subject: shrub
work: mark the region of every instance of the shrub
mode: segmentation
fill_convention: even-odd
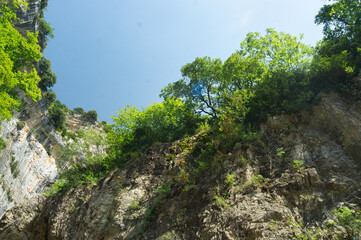
[[[98,115],[96,111],[95,110],[91,110],[83,114],[83,116],[82,116],[84,120],[89,122],[93,124],[97,121]]]
[[[342,236],[343,239],[350,239],[361,234],[361,213],[359,212],[356,213],[355,210],[344,207],[345,208],[340,208],[335,210],[335,215],[337,219],[337,223],[334,225],[339,225],[345,228],[346,232],[347,232],[347,236]]]
[[[113,129],[109,134],[110,154],[121,165],[125,163],[129,159],[133,152],[137,152],[144,148],[148,147],[155,142],[170,142],[179,139],[185,135],[194,133],[198,123],[198,120],[191,110],[188,109],[181,99],[170,99],[160,103],[155,103],[140,111],[135,107],[128,106],[124,109],[120,109],[117,116],[113,116],[114,124],[112,125]]]
[[[73,139],[75,142],[76,138],[76,134],[70,131],[67,131],[66,133],[66,137],[70,138],[68,139]]]
[[[132,211],[133,210],[134,211],[140,208],[138,201],[136,201],[135,198],[132,202],[130,207]]]
[[[57,194],[57,193],[62,191],[65,185],[65,181],[63,180],[58,180],[60,181],[56,181],[52,186],[52,188],[51,186],[47,192],[44,193],[48,196],[53,196]]]
[[[78,129],[80,130],[78,130],[74,133],[78,136],[76,137],[83,138],[85,135],[84,130]]]
[[[12,175],[13,173],[14,178],[17,178],[20,172],[18,168],[18,161],[16,161],[14,156],[12,156],[12,159],[10,163],[10,168]]]
[[[81,185],[81,184],[92,185],[96,184],[101,178],[105,177],[108,172],[107,163],[107,159],[104,157],[94,157],[92,158],[88,158],[85,162],[81,163],[75,164],[69,169],[63,170],[59,175],[62,182],[60,190],[65,190]]]
[[[46,92],[50,87],[54,86],[56,82],[56,78],[57,78],[53,71],[51,69],[51,61],[43,57],[40,61],[39,64],[39,73],[38,73],[41,80],[40,81],[38,84],[38,86],[42,91]]]
[[[220,207],[221,208],[223,208],[227,209],[231,208],[231,207],[227,202],[226,198],[225,198],[221,196],[216,196],[218,195],[214,196],[213,198],[216,202],[216,205]]]
[[[79,107],[77,107],[73,109],[74,112],[78,114],[82,114],[86,113],[83,108]]]
[[[2,150],[3,149],[7,146],[6,145],[2,138],[0,138],[0,153]]]
[[[293,163],[293,168],[296,170],[303,170],[304,168],[303,161],[299,160],[294,160]]]
[[[44,94],[44,98],[46,99],[49,104],[51,104],[55,102],[57,97],[56,93],[52,90],[51,89],[49,90]]]
[[[61,130],[66,129],[66,112],[67,108],[63,103],[62,105],[58,100],[54,102],[49,109],[49,115],[50,119],[54,126],[58,131],[63,131]]]

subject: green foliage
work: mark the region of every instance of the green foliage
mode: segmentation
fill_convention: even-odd
[[[56,93],[52,90],[51,89],[49,90],[44,94],[44,98],[46,99],[48,103],[53,104],[55,101],[57,97]]]
[[[45,51],[44,50],[47,44],[47,40],[54,38],[54,33],[53,35],[54,28],[51,27],[50,24],[43,19],[44,18],[44,14],[42,8],[40,12],[35,18],[34,21],[37,21],[39,25],[39,29],[38,34],[39,44],[41,48],[41,51]]]
[[[40,48],[37,43],[37,35],[29,32],[25,38],[13,27],[12,22],[15,18],[15,14],[10,8],[11,3],[17,9],[19,1],[10,1],[10,4],[5,0],[1,0],[0,3],[0,85],[0,119],[11,119],[13,109],[18,109],[21,104],[18,98],[18,92],[14,89],[19,89],[25,92],[26,95],[35,101],[39,100],[41,97],[40,89],[36,86],[40,79],[34,67],[34,62],[38,61],[41,57]]]
[[[360,40],[361,28],[361,5],[360,1],[356,0],[338,0],[333,3],[323,6],[318,13],[315,18],[315,24],[324,24],[323,31],[325,37],[324,39],[328,46],[332,48],[328,50],[331,54],[335,53],[340,52],[346,50],[350,51],[355,57],[357,53],[357,47],[360,47],[361,39]]]
[[[303,170],[304,168],[303,161],[299,160],[294,160],[293,163],[293,165],[292,165],[295,170]]]
[[[50,60],[46,59],[47,58],[42,57],[39,63],[39,76],[41,80],[40,81],[38,84],[38,86],[41,90],[45,92],[50,88],[55,85],[56,81],[56,76],[52,70],[51,69],[51,64]]]
[[[257,186],[259,186],[263,183],[264,179],[262,175],[258,174],[260,175],[256,175],[252,176],[251,181],[251,182]]]
[[[67,131],[66,133],[66,137],[75,140],[73,141],[77,141],[76,134],[70,131]]]
[[[242,191],[247,188],[251,186],[256,187],[262,187],[262,185],[269,179],[265,179],[262,175],[258,174],[259,175],[252,175],[250,180],[248,180],[239,186],[239,189]]]
[[[234,174],[227,174],[226,185],[227,183],[227,188],[230,188],[228,189],[232,188],[233,184],[234,186]]]
[[[98,115],[96,111],[95,110],[91,110],[83,114],[82,118],[87,121],[93,124],[94,123],[97,121]]]
[[[139,202],[134,199],[132,202],[130,208],[132,208],[130,209],[134,211],[140,208],[139,203]]]
[[[197,119],[184,103],[179,99],[169,99],[161,103],[155,103],[140,111],[135,107],[128,106],[124,109],[120,109],[116,116],[113,117],[114,122],[112,126],[114,130],[108,133],[110,146],[109,154],[116,162],[117,160],[119,166],[125,163],[133,153],[149,146],[155,142],[166,142],[173,141],[182,137],[186,134],[193,134],[197,126]]]
[[[0,153],[6,146],[6,144],[2,138],[0,138]]]
[[[7,21],[11,22],[15,20],[17,20],[15,11],[14,10],[18,9],[20,5],[25,4],[26,7],[27,3],[27,2],[24,3],[23,1],[19,0],[9,0],[11,1],[4,0],[0,0],[0,5],[1,21]]]
[[[10,163],[10,168],[12,175],[13,173],[14,178],[17,178],[20,172],[18,168],[18,164],[19,162],[15,160],[15,158],[13,155]]]
[[[75,132],[77,136],[77,137],[82,138],[86,135],[85,134],[84,130],[78,129],[80,130],[78,130]]]
[[[77,107],[73,109],[74,112],[78,114],[85,114],[86,113],[83,108],[79,107]]]
[[[70,132],[66,132],[66,136],[73,138],[75,141],[67,145],[62,151],[60,160],[64,160],[71,164],[71,168],[62,170],[59,175],[61,181],[59,186],[53,186],[53,188],[57,188],[56,192],[63,190],[65,191],[69,189],[83,184],[88,185],[94,185],[110,171],[114,166],[107,156],[103,156],[102,152],[96,153],[90,152],[90,146],[97,147],[106,148],[107,143],[106,140],[106,135],[102,132],[92,129],[86,129],[84,130],[79,130],[74,134]],[[76,134],[77,136],[79,139],[76,138]]]
[[[361,213],[359,212],[356,213],[355,210],[345,207],[343,208],[335,209],[335,215],[337,219],[337,222],[335,223],[336,227],[338,225],[344,227],[347,235],[345,237],[342,233],[339,237],[351,239],[352,237],[359,236],[361,233]]]
[[[220,207],[221,208],[228,209],[232,207],[227,203],[227,202],[226,198],[223,198],[225,197],[215,195],[213,198],[215,201],[216,205]]]
[[[54,126],[58,131],[66,130],[66,113],[68,110],[68,108],[58,100],[57,100],[50,106],[49,111],[48,109],[50,119]]]
[[[220,97],[221,91],[219,91],[219,84],[222,78],[222,63],[220,59],[215,59],[213,60],[208,57],[197,58],[191,63],[189,63],[182,67],[181,71],[183,78],[174,83],[169,84],[168,86],[162,89],[160,96],[166,99],[174,97],[184,99],[186,104],[195,108],[196,112],[207,114],[213,117],[217,117],[218,112],[218,108],[220,105],[221,98]]]
[[[40,19],[40,31],[47,37],[49,37],[53,39],[54,37],[53,31],[56,30],[50,26],[50,23],[46,22],[44,19]]]
[[[276,154],[280,159],[283,158],[286,152],[285,152],[284,148],[280,147],[281,148],[277,148],[277,154]]]
[[[227,202],[227,198],[229,197],[229,193],[228,190],[229,190],[228,188],[224,194],[222,194],[220,190],[220,186],[218,185],[215,189],[215,195],[213,196],[213,200],[215,200],[216,205],[221,208],[227,209],[231,208],[229,204]]]
[[[166,184],[164,184],[164,185],[156,189],[155,192],[157,195],[153,200],[154,207],[156,207],[160,205],[163,201],[166,198],[167,194],[171,189],[170,185]]]
[[[247,93],[240,96],[245,106],[238,107],[240,110],[234,107],[233,115],[239,111],[243,117],[247,113],[246,121],[252,123],[264,120],[268,114],[273,115],[296,110],[311,99],[312,92],[308,90],[309,79],[308,70],[312,59],[313,49],[302,43],[302,34],[300,40],[295,37],[285,33],[279,33],[272,29],[266,29],[266,36],[261,36],[260,33],[249,33],[244,41],[241,42],[241,49],[237,52],[242,56],[251,59],[259,65],[255,70],[257,74],[253,74],[253,78],[256,84],[251,88],[247,89]]]
[[[41,3],[40,8],[41,10],[46,9],[46,8],[48,5],[48,0],[42,0]]]
[[[13,201],[11,189],[9,188],[6,190],[8,201],[12,202]]]
[[[48,196],[53,196],[60,192],[64,189],[65,185],[65,180],[58,180],[60,181],[56,181],[49,190],[44,193]]]
[[[84,109],[80,107],[75,107],[71,112],[73,113],[80,114],[82,118],[82,120],[89,122],[92,124],[94,124],[98,119],[98,115],[96,111],[95,110],[91,110],[87,112]]]
[[[313,52],[311,48],[301,42],[295,37],[282,32],[278,33],[274,29],[268,28],[265,36],[261,36],[260,33],[255,32],[251,33],[248,33],[246,39],[241,42],[241,49],[237,52],[241,55],[264,63],[271,71],[280,70],[291,71],[305,69],[310,63]],[[303,36],[301,34],[300,39],[302,40]]]
[[[222,89],[224,89],[228,92],[233,93],[237,91],[249,90],[250,88],[254,86],[261,81],[264,74],[267,69],[265,64],[259,59],[249,56],[242,56],[234,52],[225,62],[222,68],[223,77],[222,82]]]
[[[67,131],[67,135],[71,138],[76,139],[76,134],[79,140],[73,142],[68,144],[63,150],[61,159],[64,159],[72,163],[77,162],[77,159],[84,158],[97,158],[98,160],[102,156],[92,152],[91,152],[89,148],[90,146],[106,148],[107,144],[106,139],[106,135],[102,132],[92,129],[86,129],[82,130],[78,130],[75,134]]]
[[[325,88],[333,90],[342,90],[343,85],[349,87],[350,79],[360,72],[361,68],[361,56],[359,52],[361,45],[361,3],[357,0],[337,0],[331,4],[327,4],[322,7],[316,16],[315,19],[316,24],[323,24],[323,29],[324,37],[317,47],[317,54],[315,60],[315,71],[317,74],[314,80],[315,81],[314,85],[320,91]]]
[[[88,157],[86,161],[84,162],[73,164],[71,168],[60,172],[59,177],[63,181],[61,190],[66,190],[83,184],[88,185],[94,185],[101,179],[105,177],[108,171],[106,164],[107,159],[104,157],[94,156],[96,157]]]
[[[183,66],[181,70],[183,78],[176,82],[170,84],[162,90],[160,96],[166,99],[170,97],[180,97],[185,100],[185,103],[197,113],[206,114],[223,122],[234,122],[238,124],[255,123],[264,120],[268,114],[279,114],[296,110],[311,99],[313,93],[308,89],[309,81],[309,69],[313,53],[313,49],[302,43],[302,35],[299,39],[288,34],[276,31],[268,28],[264,37],[259,33],[249,33],[245,40],[241,42],[241,49],[229,57],[224,64],[218,59],[213,60],[208,57],[196,58],[193,62]]]
[[[196,158],[195,161],[198,165],[198,172],[203,172],[210,168],[211,166],[212,161],[216,152],[216,151],[212,142],[210,141],[205,144],[201,146],[199,144],[197,147],[194,151],[197,152],[198,150],[199,154]],[[196,149],[199,148],[200,148],[200,150]]]

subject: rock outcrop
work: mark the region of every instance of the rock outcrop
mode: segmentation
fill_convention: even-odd
[[[30,128],[25,122],[21,122],[17,118],[13,118],[10,122],[4,121],[1,125],[1,132],[0,137],[5,141],[6,147],[1,151],[0,156],[1,163],[0,166],[0,179],[1,183],[0,194],[0,216],[8,209],[13,206],[28,200],[40,193],[44,193],[49,184],[53,183],[57,175],[57,167],[54,158],[49,155],[43,145],[39,143],[34,134],[34,128]]]
[[[345,233],[345,229],[339,226],[331,231],[327,231],[334,221],[333,210],[345,206],[356,209],[360,208],[361,194],[360,158],[353,147],[361,137],[358,125],[361,121],[361,110],[355,105],[348,104],[336,95],[328,95],[311,111],[305,111],[299,114],[270,118],[263,128],[262,135],[254,139],[252,143],[237,144],[230,153],[218,159],[210,159],[211,164],[205,171],[193,170],[198,149],[206,138],[204,133],[171,144],[155,145],[136,160],[127,165],[124,169],[113,171],[96,185],[79,187],[64,194],[58,194],[54,196],[34,198],[8,211],[0,221],[0,239],[34,239],[230,239],[294,239],[313,235],[320,239],[336,239],[336,234]]]
[[[41,9],[42,0],[28,0],[28,2],[27,6],[20,6],[20,8],[17,12],[17,16],[19,20],[15,25],[15,26],[19,31],[21,33],[25,36],[27,31],[31,32],[35,32],[39,31],[39,22],[37,21],[37,17],[39,16]]]

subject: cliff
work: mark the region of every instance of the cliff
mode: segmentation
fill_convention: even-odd
[[[22,240],[91,239],[298,239],[361,239],[361,174],[361,107],[360,103],[332,93],[318,97],[319,102],[294,114],[271,116],[253,133],[233,142],[232,129],[225,129],[221,138],[215,138],[210,127],[205,127],[193,135],[171,143],[156,143],[138,155],[130,156],[131,160],[120,169],[114,169],[98,182],[90,168],[85,176],[91,180],[59,192],[45,193],[56,180],[62,170],[79,168],[94,156],[106,155],[107,141],[103,126],[97,123],[93,114],[91,122],[87,121],[83,110],[71,111],[65,107],[67,114],[66,130],[59,134],[49,116],[49,101],[45,98],[36,103],[22,97],[25,103],[21,112],[15,114],[12,119],[1,123],[0,137],[5,143],[0,155],[0,239]],[[39,19],[44,1],[30,0],[28,9],[23,8],[17,13],[20,19],[16,26],[21,33],[40,30]],[[359,98],[359,86],[353,96]],[[43,49],[47,42],[39,42]]]
[[[27,31],[31,32],[35,32],[39,31],[39,23],[37,20],[40,14],[41,10],[41,8],[42,0],[28,0],[28,6],[26,7],[22,6],[17,12],[17,16],[19,20],[15,25],[15,26],[19,31],[21,33],[25,35]]]
[[[39,196],[13,208],[5,214],[0,223],[0,239],[179,239],[293,239],[297,238],[342,239],[348,235],[348,229],[337,221],[334,210],[343,207],[354,209],[360,208],[361,190],[359,146],[361,137],[361,110],[358,103],[350,103],[334,94],[323,97],[320,103],[312,109],[295,114],[269,118],[262,128],[261,134],[250,141],[237,144],[226,156],[216,159],[209,158],[210,164],[206,169],[197,168],[196,160],[202,154],[209,132],[201,132],[194,136],[169,144],[154,145],[140,157],[121,170],[112,171],[106,178],[92,186],[81,186],[64,194],[60,193],[51,197]]]

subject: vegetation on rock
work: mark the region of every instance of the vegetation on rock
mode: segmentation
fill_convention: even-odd
[[[23,37],[14,27],[12,23],[16,20],[16,16],[12,8],[18,8],[21,1],[10,1],[12,7],[11,9],[9,1],[1,0],[0,5],[0,67],[0,120],[5,119],[9,119],[12,117],[14,109],[19,109],[21,102],[19,99],[19,90],[22,90],[27,96],[36,101],[41,98],[40,90],[37,86],[40,79],[34,66],[34,62],[40,61],[41,55],[40,48],[38,44],[37,34],[28,32],[26,37]]]
[[[60,180],[49,190],[48,195],[54,195],[82,185],[94,185],[116,169],[124,170],[128,166],[141,169],[144,165],[134,166],[142,156],[155,164],[148,167],[153,173],[160,169],[159,174],[167,173],[167,180],[152,187],[147,207],[142,216],[137,219],[141,222],[137,229],[137,236],[144,232],[151,221],[160,220],[155,217],[168,196],[178,194],[192,199],[193,189],[198,195],[194,197],[203,204],[211,204],[216,209],[237,219],[230,211],[237,198],[250,202],[256,196],[270,199],[270,188],[284,197],[284,201],[294,206],[292,214],[275,212],[266,216],[271,229],[278,228],[277,221],[283,221],[285,228],[293,230],[292,235],[299,239],[314,239],[333,235],[341,239],[350,239],[361,234],[360,213],[348,207],[337,208],[332,214],[334,221],[312,228],[305,227],[301,219],[313,226],[314,219],[307,219],[308,214],[300,210],[314,210],[325,201],[320,196],[329,196],[315,190],[317,186],[317,177],[312,178],[313,170],[304,159],[291,158],[290,147],[294,135],[301,136],[299,132],[290,130],[303,118],[295,114],[309,105],[314,104],[322,92],[335,91],[355,99],[354,90],[358,90],[353,81],[361,66],[361,6],[358,0],[338,0],[321,8],[316,18],[316,24],[324,24],[324,38],[313,48],[302,43],[302,39],[267,28],[265,35],[250,32],[237,50],[225,62],[207,57],[199,57],[181,68],[182,79],[168,85],[160,92],[163,102],[152,104],[140,110],[130,106],[119,110],[113,118],[114,123],[110,125],[104,124],[102,130],[81,129],[76,132],[66,132],[66,115],[70,110],[57,100],[55,92],[49,91],[44,95],[50,104],[49,111],[50,120],[58,131],[62,131],[69,141],[61,157],[71,165],[60,173]],[[3,47],[2,53],[4,64],[2,76],[5,91],[14,102],[0,101],[0,116],[10,118],[12,109],[19,106],[14,89],[21,88],[34,99],[38,99],[36,84],[39,80],[34,69],[31,73],[19,71],[25,67],[31,67],[32,61],[40,59],[39,49],[29,44],[30,55],[19,56]],[[50,61],[41,58],[39,87],[45,91],[54,84],[56,79],[50,68]],[[271,125],[260,127],[268,117],[291,113],[298,120],[279,121],[275,131],[280,134],[272,134]],[[97,113],[93,110],[87,112],[80,108],[74,108],[73,113],[92,123],[97,122]],[[142,199],[132,198],[130,208],[132,213],[142,210]],[[18,37],[11,29],[11,17],[1,23],[4,30]],[[324,185],[335,191],[344,187],[344,183],[334,186],[336,180],[332,179]],[[106,155],[94,154],[89,150],[93,146],[106,148]],[[10,168],[16,178],[18,162],[13,159]],[[30,34],[27,39],[18,41],[29,41],[34,45],[36,36]],[[311,148],[322,141],[316,138],[306,146]],[[2,13],[6,17],[9,11],[3,0]],[[22,77],[32,82],[25,86],[21,85]],[[157,164],[152,155],[154,149],[158,149]],[[277,207],[278,202],[273,198],[269,208]],[[50,28],[45,26],[44,32],[51,36]],[[207,192],[202,192],[201,184],[207,185]],[[177,220],[182,219],[183,211],[179,210]],[[302,191],[308,183],[311,192]],[[170,145],[166,150],[161,148],[161,144]],[[252,193],[252,199],[247,198],[247,193]],[[197,212],[196,221],[203,213]],[[296,218],[284,217],[288,214]],[[306,207],[310,202],[313,207]],[[354,204],[356,210],[360,205]]]

